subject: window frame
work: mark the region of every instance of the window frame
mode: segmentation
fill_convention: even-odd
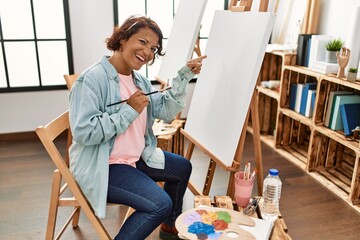
[[[67,89],[65,80],[63,84],[53,85],[42,85],[41,72],[40,66],[39,51],[37,43],[47,41],[45,42],[56,41],[65,41],[66,44],[68,63],[69,74],[73,74],[74,70],[71,35],[70,22],[70,16],[69,5],[68,0],[62,0],[63,4],[65,31],[65,38],[60,38],[43,39],[45,38],[38,39],[36,34],[35,17],[34,7],[33,0],[30,0],[31,11],[33,28],[34,32],[34,38],[30,39],[10,39],[4,40],[3,33],[1,18],[0,19],[0,46],[2,50],[2,55],[4,64],[6,81],[6,87],[0,87],[0,93],[25,92],[33,91],[37,91],[60,90]],[[37,65],[37,73],[39,77],[39,86],[10,87],[10,82],[6,56],[5,45],[6,42],[31,42],[35,43],[35,49]]]

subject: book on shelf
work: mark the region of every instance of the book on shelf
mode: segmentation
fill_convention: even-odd
[[[341,117],[340,111],[340,107],[342,104],[359,103],[360,103],[360,95],[337,95],[334,99],[334,107],[333,112],[331,117],[331,121],[330,128],[333,130],[342,130],[343,128],[343,123]]]
[[[344,91],[331,91],[329,94],[325,117],[324,124],[327,127],[331,126],[330,125],[331,116],[333,111],[333,101],[335,96],[340,95],[348,95],[352,94],[352,92]]]
[[[316,95],[316,91],[314,88],[312,91],[312,89],[308,91],[307,99],[306,104],[305,114],[303,114],[307,117],[312,117],[314,109],[315,99]]]
[[[317,83],[306,83],[302,91],[301,96],[300,110],[300,114],[304,115],[305,117],[305,112],[308,99],[308,94],[309,90],[315,90],[317,85]],[[311,102],[311,99],[310,100]]]
[[[305,65],[306,54],[310,38],[311,39],[312,34],[299,34],[298,39],[298,43],[296,61],[296,65],[302,66],[306,66]]]
[[[290,104],[289,108],[292,110],[295,110],[296,95],[297,89],[297,84],[291,84],[290,91]]]
[[[357,103],[353,104],[346,104],[340,105],[340,109],[341,117],[343,123],[344,133],[347,136],[352,135],[352,130],[356,128],[358,126],[360,126],[360,103]]]
[[[312,41],[311,38],[308,40],[308,42],[306,46],[306,50],[304,64],[305,67],[309,67],[310,52],[311,46]]]
[[[299,83],[298,82],[297,87],[295,102],[295,108],[294,110],[299,113],[300,113],[301,100],[302,96],[303,89],[305,88],[305,84]]]

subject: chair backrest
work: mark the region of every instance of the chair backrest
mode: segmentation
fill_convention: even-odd
[[[79,74],[74,74],[68,75],[66,74],[62,76],[64,77],[68,90],[70,91],[77,78],[79,77]],[[68,132],[68,142],[67,147],[70,147],[72,141],[72,137],[71,132],[69,127]],[[69,155],[67,151],[66,162],[69,167]]]
[[[79,76],[79,74],[73,74],[69,75],[65,74],[64,76],[63,74],[68,90],[70,90],[72,86],[75,82],[76,80]]]
[[[57,169],[64,181],[68,188],[70,189],[76,200],[75,206],[80,206],[85,213],[99,235],[101,239],[112,239],[101,222],[95,214],[90,204],[81,190],[69,168],[69,164],[62,156],[60,152],[55,144],[55,140],[63,133],[70,130],[69,116],[69,112],[67,111],[62,114],[53,120],[45,126],[41,126],[36,128],[36,132],[41,141],[55,165]],[[68,132],[68,142],[66,150],[68,150],[69,144],[72,138],[71,136],[71,132]],[[73,206],[68,204],[64,204],[64,206]],[[60,191],[60,194],[56,193],[56,194],[61,195],[62,191]],[[56,202],[61,200],[55,199]],[[49,236],[53,236],[52,232]]]
[[[69,171],[68,166],[69,166],[68,161],[64,160],[57,147],[54,142],[63,132],[70,131],[69,117],[69,113],[70,112],[66,111],[55,119],[45,126],[41,126],[36,128],[36,132],[44,146],[54,163],[61,173]],[[70,134],[68,134],[68,140],[67,149],[72,139]]]

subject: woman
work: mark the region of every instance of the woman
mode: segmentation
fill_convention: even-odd
[[[150,81],[135,71],[140,69],[145,64],[152,64],[158,55],[163,56],[162,41],[162,33],[157,24],[149,18],[132,16],[125,21],[122,26],[115,28],[113,34],[107,40],[107,48],[114,53],[109,57],[105,56],[98,62],[83,72],[72,87],[70,95],[70,123],[73,136],[73,143],[70,148],[71,169],[82,190],[91,204],[97,216],[101,218],[105,217],[106,203],[117,203],[127,205],[135,209],[134,213],[126,220],[115,239],[144,239],[150,234],[161,224],[160,237],[164,239],[179,239],[174,224],[177,217],[182,213],[182,201],[191,172],[191,165],[188,160],[180,156],[156,148],[157,142],[152,130],[155,117],[169,121],[184,108],[187,83],[200,72],[204,56],[189,61],[178,71],[178,75],[173,80],[172,88],[164,93],[157,93],[148,96],[144,95],[154,90]],[[156,181],[166,182],[163,189],[157,185]],[[110,105],[123,99],[127,101],[123,103]]]

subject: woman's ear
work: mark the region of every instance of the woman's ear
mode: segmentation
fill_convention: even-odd
[[[123,39],[121,39],[119,43],[120,44],[119,49],[120,52],[124,51],[123,50],[123,45],[125,40]]]

